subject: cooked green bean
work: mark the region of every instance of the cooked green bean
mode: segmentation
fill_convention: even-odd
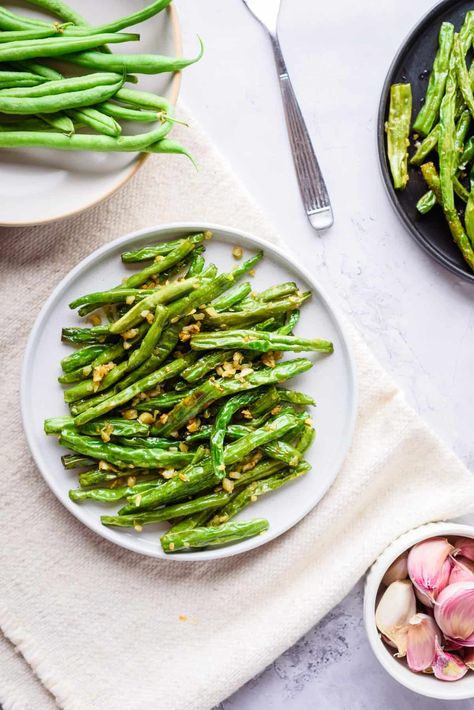
[[[157,256],[163,256],[168,254],[174,250],[174,249],[182,244],[183,239],[176,239],[176,240],[160,243],[156,245],[126,252],[122,252],[121,257],[123,263],[133,263],[142,261],[153,260]]]
[[[275,490],[300,477],[306,473],[307,469],[303,466],[301,470],[297,469],[285,475],[277,475],[264,479],[250,483],[247,487],[240,491],[222,508],[216,512],[216,513],[207,524],[208,527],[214,527],[226,522],[232,518],[251,503],[256,502],[259,497]]]
[[[390,92],[390,103],[388,120],[386,125],[387,141],[387,150],[389,163],[395,189],[404,189],[408,181],[408,172],[407,168],[410,124],[412,107],[412,96],[410,84],[392,84]]]
[[[245,392],[236,395],[225,402],[218,410],[210,435],[210,445],[211,459],[214,473],[216,478],[220,480],[224,478],[226,474],[226,469],[224,457],[224,443],[227,427],[234,414],[240,409],[251,404],[254,400],[256,396],[256,392]]]
[[[221,545],[244,540],[261,534],[270,528],[267,520],[261,519],[253,519],[255,520],[227,523],[212,527],[197,527],[171,533],[168,533],[161,537],[161,542],[164,552],[169,553],[204,547],[209,547]]]
[[[228,502],[229,496],[222,492],[218,492],[199,497],[189,501],[179,503],[148,512],[138,513],[135,515],[101,516],[101,522],[105,525],[124,527],[135,527],[159,522],[197,513],[203,511],[209,511],[219,507]]]
[[[439,47],[433,65],[423,105],[415,120],[413,127],[414,130],[424,136],[428,135],[438,117],[441,103],[444,94],[448,73],[450,60],[454,39],[454,27],[451,23],[443,22],[440,29],[439,36]]]
[[[221,332],[213,332],[194,335],[191,339],[191,348],[195,350],[225,349],[240,350],[251,350],[264,353],[270,351],[313,351],[329,353],[333,353],[333,345],[330,341],[318,339],[309,339],[269,332],[258,332],[250,330],[228,330]]]
[[[59,440],[60,444],[86,456],[99,460],[105,460],[114,465],[122,465],[143,468],[161,468],[186,466],[192,459],[192,454],[155,448],[142,449],[123,446],[113,443],[105,443],[97,439],[79,434],[65,428],[61,433]]]
[[[126,403],[142,392],[152,389],[167,379],[179,374],[188,364],[189,360],[188,356],[179,358],[148,375],[121,391],[112,395],[96,406],[91,407],[80,414],[75,419],[75,424],[79,427],[92,419],[96,419],[100,416]]]
[[[60,363],[62,370],[66,373],[68,373],[92,363],[94,359],[104,351],[107,347],[107,345],[92,345],[86,346],[78,350],[63,358]]]

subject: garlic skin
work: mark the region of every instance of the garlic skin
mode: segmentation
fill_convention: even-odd
[[[434,613],[436,621],[441,630],[446,636],[462,645],[474,646],[474,580],[472,581],[464,581],[451,584],[441,591],[434,608]]]
[[[474,562],[464,557],[456,557],[452,559],[452,566],[449,579],[449,584],[465,581],[474,581]]]
[[[470,538],[458,538],[454,540],[454,545],[456,549],[454,555],[460,555],[474,562],[474,539]]]
[[[409,621],[416,613],[416,600],[412,584],[409,580],[398,580],[391,583],[385,591],[377,606],[375,617],[377,627],[383,636],[387,637],[398,651],[397,656],[402,657],[406,656],[407,646],[407,635],[408,630],[406,627]]]
[[[463,660],[469,669],[474,671],[474,648],[467,648],[465,651]]]
[[[427,595],[430,600],[434,602],[437,596],[448,584],[451,570],[451,562],[449,556],[455,548],[445,539],[441,538],[432,538],[416,544],[409,552],[407,563],[409,576],[415,587],[423,594]]]
[[[408,554],[408,550],[399,556],[394,561],[387,570],[384,575],[382,579],[382,583],[388,587],[392,582],[406,579],[408,576],[407,560]]]
[[[436,678],[445,681],[455,681],[460,679],[468,672],[468,668],[459,657],[444,651],[436,638],[435,643],[436,653],[434,662],[432,666],[433,672]]]
[[[412,671],[421,672],[431,669],[436,657],[436,642],[441,640],[442,636],[440,631],[433,618],[427,614],[421,613],[417,613],[409,620],[407,636],[407,662],[408,666]]]

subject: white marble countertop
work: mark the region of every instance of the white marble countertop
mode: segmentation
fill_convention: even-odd
[[[327,181],[335,213],[335,226],[321,237],[312,230],[303,212],[289,149],[271,49],[263,31],[239,0],[176,0],[183,27],[185,53],[195,52],[197,32],[205,39],[206,53],[202,62],[184,73],[182,96],[257,201],[268,214],[288,243],[352,318],[379,359],[400,384],[413,406],[472,469],[474,462],[474,441],[472,435],[474,308],[474,288],[435,264],[412,240],[392,210],[380,179],[376,150],[376,115],[382,83],[393,55],[413,25],[433,4],[432,0],[400,0],[382,3],[378,0],[342,0],[326,3],[309,0],[281,0],[280,37],[289,70]],[[297,644],[222,705],[222,710],[267,710],[321,708],[334,710],[383,708],[467,710],[474,707],[474,700],[455,703],[424,700],[390,680],[370,652],[361,621],[362,588],[360,582],[349,596]]]

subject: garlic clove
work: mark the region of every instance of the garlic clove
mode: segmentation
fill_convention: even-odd
[[[434,609],[434,613],[436,621],[442,632],[448,637],[458,642],[462,645],[471,645],[471,638],[474,637],[474,580],[472,581],[464,581],[451,584],[441,591],[436,602]]]
[[[474,562],[464,557],[452,558],[452,566],[449,579],[449,584],[464,581],[474,581]]]
[[[474,647],[474,634],[472,634],[465,639],[454,639],[450,637],[446,637],[447,643],[454,649]]]
[[[451,569],[451,562],[449,556],[454,549],[452,545],[444,538],[431,538],[417,544],[409,551],[407,565],[408,563],[408,574],[415,587],[422,593],[427,595],[433,602],[441,590],[445,588],[449,581],[449,577]]]
[[[455,554],[460,555],[467,558],[472,561],[474,561],[474,539],[470,538],[465,538],[461,537],[454,540],[454,545],[456,549]]]
[[[409,580],[397,580],[388,586],[378,603],[375,615],[376,626],[383,636],[387,637],[393,646],[397,648],[398,654],[401,658],[406,654],[407,646],[407,631],[406,627],[410,618],[414,616],[416,612],[416,600],[412,584]]]
[[[394,561],[387,570],[383,578],[382,579],[382,583],[388,586],[394,581],[403,580],[408,577],[407,563],[408,551],[399,556]]]
[[[464,653],[463,662],[467,665],[469,669],[474,671],[474,648],[467,648]]]
[[[434,662],[432,667],[435,677],[441,680],[448,681],[456,681],[463,677],[467,673],[468,668],[458,656],[448,653],[440,647],[437,637],[435,641],[436,653]]]
[[[443,637],[433,618],[427,614],[417,613],[410,620],[407,629],[407,662],[410,669],[416,672],[421,672],[431,668],[435,660],[436,654],[436,647],[435,642]]]
[[[432,599],[426,594],[415,587],[414,586],[415,595],[419,602],[429,609],[432,609],[434,605]]]

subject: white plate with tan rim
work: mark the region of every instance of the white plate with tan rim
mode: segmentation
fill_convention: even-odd
[[[112,194],[129,180],[141,166],[146,158],[145,154],[121,153],[74,152],[40,149],[2,150],[0,152],[0,225],[7,226],[35,225],[66,218],[95,205]],[[136,31],[140,33],[140,42],[125,43],[120,45],[120,52],[157,53],[172,56],[181,56],[181,38],[176,11],[172,5],[157,15],[127,31]],[[104,0],[98,3],[93,0],[74,0],[74,4],[85,18],[98,25],[135,12],[146,4],[145,0]],[[175,104],[179,93],[180,78],[178,74],[140,75],[138,88],[165,95]],[[31,6],[26,7],[15,1],[2,4],[8,9],[26,15],[45,18],[44,13]],[[150,124],[144,124],[148,131]]]
[[[21,389],[21,402],[24,428],[32,454],[45,480],[57,497],[79,520],[103,537],[133,551],[157,557],[181,560],[206,560],[225,557],[253,549],[279,536],[297,523],[319,502],[335,479],[351,443],[356,413],[356,386],[354,362],[344,329],[330,301],[315,279],[278,248],[250,234],[217,225],[181,223],[151,228],[125,236],[100,248],[77,265],[54,290],[38,316],[29,339],[24,359]],[[248,255],[263,247],[265,256],[256,269],[255,288],[261,290],[273,284],[294,279],[303,290],[311,290],[314,296],[303,306],[297,333],[303,336],[331,339],[335,345],[332,356],[305,354],[316,363],[312,369],[291,381],[291,387],[312,394],[318,405],[311,413],[317,432],[316,439],[306,456],[312,467],[309,473],[280,490],[266,495],[239,514],[238,519],[261,517],[269,519],[270,529],[260,536],[225,547],[167,556],[162,551],[159,539],[161,532],[167,529],[167,524],[145,526],[140,534],[133,529],[105,528],[100,522],[100,515],[110,513],[110,506],[90,501],[80,504],[72,503],[68,496],[69,489],[77,486],[77,473],[63,469],[59,456],[65,452],[54,437],[47,437],[43,432],[43,419],[68,413],[60,386],[57,382],[60,361],[71,349],[60,341],[61,327],[79,325],[81,321],[67,304],[79,295],[114,285],[124,277],[126,270],[120,259],[120,252],[209,229],[215,235],[206,245],[206,261],[216,263],[223,271],[236,266],[230,250],[240,244]]]

